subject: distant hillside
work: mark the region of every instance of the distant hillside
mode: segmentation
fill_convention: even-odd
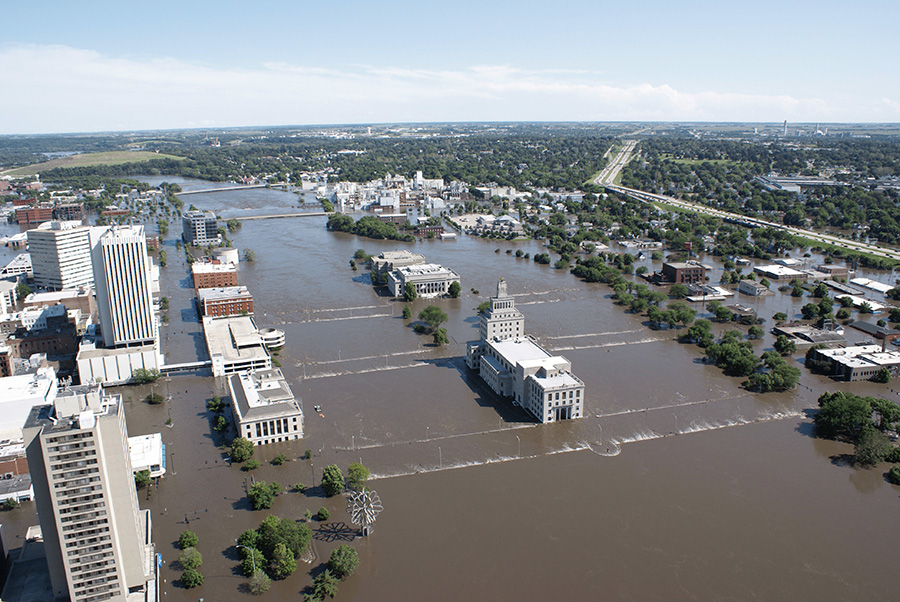
[[[107,152],[87,153],[53,159],[48,161],[1,172],[0,175],[23,176],[32,175],[56,168],[88,167],[100,165],[115,165],[127,163],[143,162],[158,159],[183,159],[183,157],[145,151],[111,151]]]

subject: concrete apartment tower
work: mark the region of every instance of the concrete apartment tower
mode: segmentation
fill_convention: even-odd
[[[139,509],[132,468],[130,462],[124,411],[120,396],[105,396],[99,384],[70,387],[60,392],[53,405],[34,406],[25,424],[24,438],[54,597],[79,602],[128,601],[154,599],[157,587],[155,552],[151,539],[150,513]]]
[[[52,221],[50,229],[35,229],[27,231],[27,238],[34,274],[34,283],[38,288],[55,291],[83,287],[93,287],[94,281],[91,260],[90,228],[74,221]]]
[[[497,286],[497,295],[490,298],[490,307],[481,315],[480,328],[481,341],[502,340],[524,336],[524,316],[515,307],[515,299],[508,294],[506,281],[500,277]]]
[[[155,344],[158,336],[158,328],[153,311],[151,287],[151,268],[142,224],[126,226],[115,226],[98,233],[98,238],[92,246],[92,259],[101,329],[104,345],[108,348],[121,348]],[[92,229],[92,238],[96,235]]]

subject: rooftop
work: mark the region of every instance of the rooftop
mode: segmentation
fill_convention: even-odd
[[[238,316],[234,317],[213,319],[207,316],[203,320],[204,331],[210,355],[221,355],[226,362],[245,361],[268,358],[268,356],[256,325],[250,316]]]
[[[508,339],[500,341],[490,341],[487,343],[491,346],[512,365],[543,361],[552,357],[547,352],[528,337],[520,337],[515,339]]]
[[[236,265],[228,263],[196,262],[192,263],[192,271],[194,274],[203,273],[215,273],[236,272],[237,270]]]
[[[228,299],[241,296],[250,296],[249,289],[245,286],[240,285],[238,286],[207,288],[199,289],[197,294],[201,302],[222,299]]]
[[[295,415],[301,411],[299,405],[281,371],[276,368],[235,374],[229,376],[229,385],[232,392],[233,401],[240,419],[259,419],[265,417],[274,417],[282,415]]]

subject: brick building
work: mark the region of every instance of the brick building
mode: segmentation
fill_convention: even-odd
[[[664,263],[662,267],[662,278],[663,282],[672,283],[688,284],[705,282],[705,277],[706,269],[702,264],[691,262],[675,262],[671,263]]]
[[[52,218],[53,209],[50,205],[43,204],[35,206],[21,207],[16,209],[16,220],[18,224],[32,224],[50,221]]]
[[[192,270],[195,292],[205,288],[221,288],[237,286],[237,268],[232,264],[224,264],[216,262],[194,262],[192,265]]]
[[[253,299],[246,286],[233,286],[218,288],[203,288],[198,291],[198,301],[201,315],[215,317],[226,317],[253,314]]]

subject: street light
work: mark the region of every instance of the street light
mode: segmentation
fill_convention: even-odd
[[[518,457],[521,457],[521,443],[519,435],[516,435],[516,437],[518,445]]]
[[[253,553],[253,550],[247,546],[242,545],[238,544],[237,543],[238,540],[234,540],[236,541],[236,547],[238,548],[242,548],[247,549],[250,556],[252,563],[253,571],[254,575],[256,573],[255,562],[255,557]]]

